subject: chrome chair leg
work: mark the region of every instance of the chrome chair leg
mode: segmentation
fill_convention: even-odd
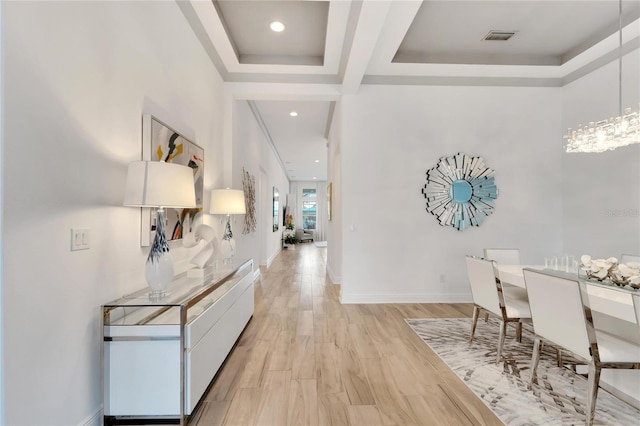
[[[499,337],[497,352],[496,360],[496,364],[498,365],[500,361],[501,357],[501,353],[504,345],[506,335],[506,331],[507,325],[508,323],[503,320],[500,324]]]
[[[471,334],[469,341],[470,342],[472,342],[474,337],[475,332],[480,311],[480,309],[478,306],[474,306],[473,316]]]
[[[519,321],[517,324],[517,328],[516,332],[517,340],[519,343],[522,343],[522,322]]]
[[[537,381],[537,376],[536,378],[538,364],[542,347],[541,339],[536,337],[534,341],[534,345],[533,350],[530,371],[531,369],[531,374],[529,383],[527,387],[530,391],[532,389],[533,383]]]
[[[559,367],[563,367],[563,357],[562,350],[561,348],[557,348],[557,366]]]
[[[585,424],[588,426],[591,426],[593,423],[595,412],[596,402],[601,371],[601,368],[592,361],[589,366],[588,380],[587,409],[586,420]]]

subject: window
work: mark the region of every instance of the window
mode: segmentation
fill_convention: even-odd
[[[303,229],[306,230],[316,230],[317,207],[316,194],[316,189],[307,188],[302,190],[302,194],[303,198],[302,207]]]
[[[316,223],[317,201],[303,201],[303,208],[302,212],[303,220],[303,230],[316,230]]]

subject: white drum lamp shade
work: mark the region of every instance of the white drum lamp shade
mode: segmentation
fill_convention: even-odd
[[[164,231],[164,208],[196,208],[195,187],[192,169],[187,166],[163,162],[145,161],[137,161],[129,164],[126,185],[124,201],[124,206],[145,207],[157,207],[156,234],[147,259],[145,269],[145,278],[151,289],[149,296],[151,300],[158,300],[164,297],[167,289],[174,276],[173,263]]]
[[[227,189],[211,190],[210,214],[245,214],[246,212],[244,193],[242,190],[236,190],[227,188]]]
[[[182,165],[155,161],[137,161],[129,164],[127,177],[124,206],[151,207],[190,208],[196,207],[195,188],[192,168]]]

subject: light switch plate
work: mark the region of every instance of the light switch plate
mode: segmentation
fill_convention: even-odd
[[[90,248],[90,229],[86,228],[71,228],[71,251],[86,250]]]

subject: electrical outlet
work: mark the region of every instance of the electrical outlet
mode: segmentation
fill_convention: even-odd
[[[90,248],[90,229],[86,228],[71,228],[71,251],[86,250]]]

